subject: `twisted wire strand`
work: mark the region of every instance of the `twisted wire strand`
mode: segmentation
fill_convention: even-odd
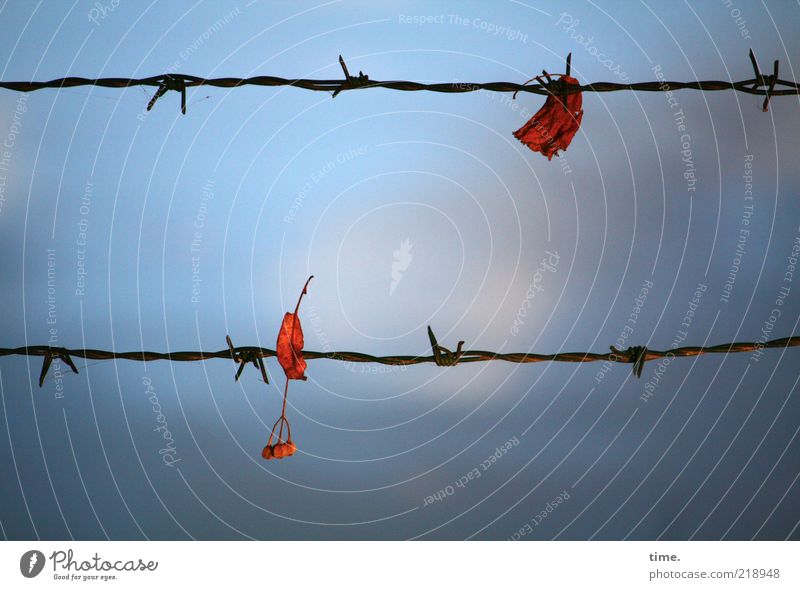
[[[583,85],[562,84],[559,80],[553,80],[546,71],[542,71],[544,78],[538,76],[523,84],[504,82],[475,83],[471,82],[433,83],[422,83],[410,81],[383,81],[371,80],[362,71],[356,76],[351,75],[343,58],[339,55],[339,62],[343,72],[343,79],[326,80],[297,78],[292,79],[272,76],[260,76],[244,78],[229,77],[209,79],[185,74],[171,73],[143,78],[101,78],[65,77],[43,82],[0,82],[0,88],[24,92],[29,92],[47,88],[67,88],[79,86],[93,86],[113,88],[125,88],[133,86],[156,86],[156,90],[145,110],[150,111],[160,97],[171,89],[181,94],[181,113],[186,115],[186,88],[208,86],[231,88],[250,85],[261,86],[292,86],[314,91],[331,92],[333,99],[343,91],[364,88],[383,88],[402,91],[428,91],[444,93],[464,93],[480,91],[503,92],[524,93],[552,96],[586,92],[609,92],[627,90],[657,92],[668,92],[681,89],[694,89],[704,91],[719,91],[731,89],[750,94],[765,96],[761,110],[767,112],[772,96],[800,95],[800,83],[779,79],[779,60],[774,61],[772,75],[763,75],[751,48],[749,55],[755,78],[736,82],[720,81],[716,80],[684,82],[662,80],[636,83],[624,83],[599,82]],[[566,76],[571,72],[571,52],[566,59]]]
[[[607,353],[577,352],[562,352],[550,354],[522,353],[502,353],[478,350],[463,350],[453,364],[500,360],[515,363],[557,362],[584,362],[607,361],[622,363],[639,363],[667,357],[689,357],[707,354],[721,354],[758,351],[764,348],[784,348],[800,346],[800,336],[792,336],[764,342],[737,342],[708,346],[686,346],[662,351],[640,347],[632,347],[624,352],[614,349]],[[118,352],[93,349],[71,349],[41,345],[14,348],[0,348],[0,356],[21,355],[55,358],[76,357],[94,360],[110,360],[119,359],[143,362],[161,360],[184,362],[201,361],[212,359],[237,359],[241,354],[246,358],[267,358],[276,356],[276,350],[250,346],[229,348],[217,351],[186,351],[166,352],[138,351]],[[348,351],[332,352],[303,351],[304,359],[324,359],[356,363],[378,363],[386,365],[412,365],[428,363],[441,364],[435,355],[402,355],[380,356]]]
[[[161,87],[166,79],[183,79],[187,88],[205,86],[232,88],[251,85],[267,87],[290,86],[315,91],[335,92],[345,85],[348,90],[363,88],[384,88],[402,91],[426,91],[450,93],[467,93],[481,90],[497,92],[525,92],[533,94],[548,95],[553,92],[546,85],[540,84],[527,85],[510,82],[484,82],[423,83],[411,81],[386,81],[370,80],[353,84],[359,78],[326,80],[320,79],[286,78],[272,76],[205,78],[184,74],[166,74],[142,78],[98,78],[66,77],[45,81],[0,81],[0,88],[23,92],[30,92],[47,88],[68,88],[82,86],[95,86],[109,88],[126,88],[136,86],[146,86]],[[570,86],[559,90],[563,94],[582,92],[645,91],[658,92],[682,89],[709,91],[733,90],[763,96],[800,95],[800,83],[779,78],[774,84],[785,88],[762,88],[765,82],[763,77],[734,82],[715,80],[680,82],[674,81],[658,81],[631,83],[596,82],[578,86]]]
[[[767,110],[770,96],[800,95],[800,83],[779,79],[779,60],[774,61],[772,75],[763,75],[751,48],[749,56],[753,70],[754,78],[737,82],[715,80],[683,82],[661,80],[648,82],[628,83],[597,82],[584,85],[566,85],[551,81],[549,73],[542,71],[547,81],[538,76],[536,84],[504,82],[475,83],[471,82],[433,83],[422,83],[410,81],[384,81],[372,80],[360,71],[358,76],[351,75],[343,58],[339,55],[339,62],[343,72],[343,79],[323,79],[285,78],[273,76],[259,76],[244,78],[230,77],[209,79],[185,74],[171,73],[143,78],[99,78],[67,77],[44,81],[0,82],[0,88],[24,92],[29,92],[47,88],[67,88],[79,86],[94,86],[112,88],[125,88],[135,86],[153,86],[159,88],[148,105],[147,110],[151,109],[158,98],[169,90],[180,91],[182,100],[181,108],[185,115],[185,88],[204,86],[231,88],[250,85],[270,87],[289,86],[315,91],[332,92],[335,98],[341,91],[363,88],[383,88],[402,91],[427,91],[449,93],[465,93],[478,91],[507,92],[523,92],[540,95],[567,94],[582,92],[608,92],[628,90],[637,91],[663,92],[681,89],[692,89],[704,91],[733,90],[766,97],[763,110]],[[566,59],[566,75],[571,73],[571,52]]]

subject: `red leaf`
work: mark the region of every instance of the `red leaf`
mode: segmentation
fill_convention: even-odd
[[[294,379],[305,380],[308,378],[304,374],[307,364],[302,355],[302,349],[304,345],[304,339],[300,321],[296,314],[287,312],[284,317],[277,341],[277,358],[285,373],[288,379]]]
[[[534,151],[540,152],[551,160],[553,155],[558,155],[558,150],[566,150],[580,127],[583,115],[582,104],[582,93],[573,93],[563,97],[550,95],[546,100],[542,108],[521,128],[514,133],[515,137]],[[579,85],[577,79],[567,76],[560,76],[559,81],[564,84]]]
[[[286,312],[279,333],[276,346],[277,358],[288,379],[306,380],[304,373],[307,366],[302,354],[304,339],[300,320],[298,314],[299,306],[303,296],[307,293],[307,287],[313,275],[307,281],[300,296],[294,313]]]

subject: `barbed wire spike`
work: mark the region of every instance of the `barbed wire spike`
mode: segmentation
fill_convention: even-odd
[[[749,56],[754,72],[754,81],[751,88],[753,90],[759,90],[763,86],[766,88],[762,91],[765,97],[762,107],[762,112],[768,112],[769,108],[770,99],[776,84],[779,83],[779,60],[775,60],[773,66],[773,74],[770,76],[764,76],[761,72],[755,55],[751,47],[749,51]]]
[[[437,340],[430,326],[428,326],[428,333],[433,353],[434,361],[437,366],[455,366],[461,358],[463,354],[462,348],[464,344],[464,341],[459,341],[457,345],[457,349],[455,353],[446,348],[439,345]]]
[[[44,354],[43,364],[39,380],[39,387],[42,387],[49,369],[54,358],[58,358],[70,367],[71,370],[76,374],[78,374],[78,370],[66,349],[55,350],[51,349]]]
[[[752,86],[752,90],[756,90],[761,86],[765,86],[767,85],[761,72],[756,58],[752,48],[749,51],[749,57],[754,70],[754,82]]]
[[[619,362],[633,363],[632,373],[636,378],[640,378],[643,371],[644,365],[647,360],[648,348],[645,346],[632,346],[624,351],[618,349],[612,345],[610,347],[614,359],[609,359]]]
[[[646,346],[634,346],[631,351],[634,358],[634,363],[632,369],[633,374],[635,375],[637,379],[641,377],[645,363],[647,360],[647,354],[648,350]]]
[[[774,90],[776,84],[778,80],[779,60],[775,60],[774,63],[772,76],[769,77],[769,84],[762,108],[762,112],[768,112],[771,95]]]
[[[572,54],[570,51],[567,56],[566,60],[566,64],[565,75],[570,77],[571,73],[571,62]]]
[[[351,76],[342,55],[339,55],[339,62],[344,74],[344,79],[340,86],[333,93],[332,98],[335,98],[342,90],[357,88],[364,86],[369,82],[369,77],[360,70],[358,77]]]
[[[173,74],[165,74],[162,78],[161,82],[154,95],[149,102],[146,110],[149,111],[153,108],[157,100],[169,90],[174,90],[181,93],[181,114],[186,115],[186,81],[182,76]]]
[[[263,355],[251,349],[237,349],[235,348],[229,335],[226,335],[226,339],[230,352],[230,356],[238,367],[235,377],[235,381],[238,381],[246,365],[251,362],[260,372],[265,383],[269,385],[268,375],[263,360]]]

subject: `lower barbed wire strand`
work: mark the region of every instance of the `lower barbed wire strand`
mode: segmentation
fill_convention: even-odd
[[[0,356],[22,355],[27,356],[50,356],[57,358],[59,354],[98,361],[119,359],[143,362],[161,360],[181,362],[203,361],[213,359],[233,359],[232,354],[246,353],[265,358],[276,356],[276,350],[251,346],[215,351],[186,351],[166,352],[138,351],[118,352],[93,349],[71,349],[41,345],[14,348],[0,348]],[[622,363],[633,363],[637,359],[628,351],[613,351],[606,353],[576,352],[562,352],[550,354],[522,353],[502,353],[478,350],[463,350],[457,363],[484,362],[498,360],[515,363],[556,362],[585,362],[608,361]],[[782,348],[800,346],[800,336],[792,336],[764,342],[736,342],[711,346],[687,346],[666,350],[645,349],[644,361],[670,357],[688,357],[709,354],[752,352],[765,348]],[[356,363],[378,363],[388,365],[411,365],[437,362],[433,355],[408,356],[404,355],[377,356],[350,351],[330,352],[302,351],[305,359],[324,359]]]

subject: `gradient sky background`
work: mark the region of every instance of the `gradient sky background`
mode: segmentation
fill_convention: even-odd
[[[775,99],[764,114],[760,98],[732,92],[678,91],[672,108],[664,94],[623,92],[585,95],[583,127],[564,157],[548,162],[511,136],[543,102],[540,97],[483,93],[457,95],[370,90],[331,95],[289,88],[198,89],[188,92],[188,114],[181,117],[177,93],[168,93],[146,114],[152,90],[83,88],[0,94],[0,138],[11,139],[0,218],[0,346],[46,344],[53,334],[55,345],[123,350],[220,350],[230,333],[235,344],[273,347],[283,313],[291,309],[308,274],[316,275],[301,309],[307,349],[406,354],[428,353],[427,324],[444,345],[507,352],[606,351],[613,342],[664,349],[680,343],[709,344],[798,334],[800,276],[783,280],[800,230],[800,105],[796,97]],[[235,385],[233,363],[93,362],[37,388],[40,358],[0,358],[0,524],[7,539],[509,539],[530,524],[523,539],[800,539],[800,394],[796,390],[800,352],[790,349],[674,360],[659,376],[653,361],[636,381],[627,365],[475,363],[451,368],[393,368],[311,360],[307,382],[291,382],[289,416],[299,453],[288,461],[264,462],[259,455],[279,411],[284,378],[274,358],[267,363],[271,384],[264,386],[251,366]],[[337,56],[376,79],[431,81],[525,81],[543,68],[560,73],[567,52],[580,81],[653,81],[659,67],[669,80],[752,78],[747,52],[752,46],[765,72],[780,58],[782,78],[798,79],[800,7],[794,2],[601,3],[487,2],[249,2],[4,3],[0,11],[2,80],[154,75],[170,71],[209,76],[341,77]],[[158,400],[180,461],[166,467],[153,399]],[[408,239],[411,261],[392,291],[392,254]],[[749,230],[729,299],[723,297],[743,228]],[[700,300],[684,337],[681,325],[698,288]],[[511,439],[513,447],[485,471],[482,463]],[[745,161],[752,157],[752,201],[746,201]],[[775,325],[768,324],[782,287],[789,287]],[[454,493],[428,506],[424,499],[448,488]],[[54,264],[55,287],[48,299],[48,259]],[[454,483],[477,468],[481,476],[458,488]],[[77,290],[84,255],[86,290]],[[201,281],[193,302],[193,272]]]

